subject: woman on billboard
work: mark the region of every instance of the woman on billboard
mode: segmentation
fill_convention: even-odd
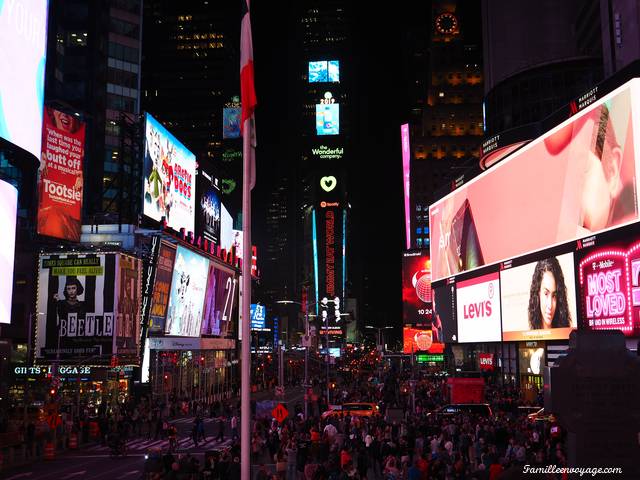
[[[528,314],[530,330],[536,330],[567,327],[571,327],[571,318],[567,296],[567,290],[563,273],[557,258],[553,257],[537,262],[532,278],[529,301]]]

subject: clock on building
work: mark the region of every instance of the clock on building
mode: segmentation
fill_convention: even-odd
[[[458,26],[458,21],[455,15],[451,13],[441,13],[436,17],[435,22],[435,26],[438,33],[443,34],[452,34],[457,32]]]

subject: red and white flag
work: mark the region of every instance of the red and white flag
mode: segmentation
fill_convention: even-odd
[[[251,190],[255,185],[256,178],[255,171],[255,152],[256,142],[254,113],[257,102],[255,90],[254,77],[253,50],[249,4],[251,0],[243,0],[242,11],[240,61],[241,101],[242,108],[241,117],[241,134],[250,140],[243,142],[243,155],[249,155],[251,160],[251,165],[249,179]]]

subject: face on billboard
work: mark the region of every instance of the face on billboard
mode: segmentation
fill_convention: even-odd
[[[620,330],[625,336],[634,337],[640,335],[640,243],[636,234],[632,241],[622,241],[603,246],[580,250],[576,253],[579,279],[579,292],[581,312],[581,327],[590,330]]]
[[[83,195],[83,172],[85,129],[85,124],[72,115],[47,107],[45,111],[42,136],[42,151],[38,176],[38,234],[79,242],[81,230],[81,215]]]
[[[455,284],[442,284],[432,290],[433,307],[432,326],[432,334],[435,341],[439,342],[456,343],[458,340],[458,330],[456,302],[455,288]]]
[[[339,135],[339,104],[335,103],[331,104],[316,104],[316,131],[317,135]]]
[[[573,273],[574,265],[572,253],[546,258],[538,261],[500,271],[501,285],[502,327],[504,341],[559,339],[567,339],[571,331],[577,327],[575,284]]]
[[[633,221],[638,218],[636,195],[636,162],[633,144],[631,106],[640,84],[639,80],[634,80],[605,97],[571,119],[526,146],[498,165],[430,207],[432,274],[436,280],[484,265],[515,257]]]
[[[458,339],[459,343],[483,342],[496,342],[501,340],[500,307],[500,289],[499,274],[496,272],[468,280],[457,282],[457,303]]]
[[[157,265],[149,318],[149,331],[156,333],[163,332],[166,318],[171,284],[176,253],[176,248],[167,244],[162,243],[159,248]]]
[[[177,231],[184,227],[187,232],[194,232],[195,196],[194,184],[196,169],[195,156],[151,115],[146,114],[145,156],[143,169],[144,207],[144,215],[158,221],[164,217],[169,227]]]
[[[203,308],[209,263],[207,259],[182,246],[178,246],[174,267],[165,328],[165,333],[169,335],[194,337],[200,335]]]
[[[109,362],[108,358],[113,353],[113,340],[116,333],[117,297],[117,254],[49,254],[40,256],[39,267],[37,311],[45,313],[37,317],[36,358],[44,360],[87,358],[92,356],[101,355],[102,359],[95,359],[96,364]]]
[[[17,191],[13,186],[6,182],[0,180],[0,225],[3,225],[0,229],[0,276],[3,280],[0,284],[0,323],[11,323],[11,318],[12,292],[13,282],[16,226],[17,202]]]
[[[430,261],[426,252],[404,252],[402,260],[403,262],[403,282],[402,287],[403,309],[403,321],[405,324],[430,323],[432,316],[432,297],[431,284]]]
[[[41,132],[43,112],[44,82],[46,54],[48,0],[38,1],[13,0],[0,3],[0,82],[0,137],[39,158],[41,153]]]

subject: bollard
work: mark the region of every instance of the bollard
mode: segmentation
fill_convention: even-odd
[[[48,442],[45,444],[44,455],[44,459],[47,460],[54,460],[55,458],[55,452],[54,443],[52,442]]]

